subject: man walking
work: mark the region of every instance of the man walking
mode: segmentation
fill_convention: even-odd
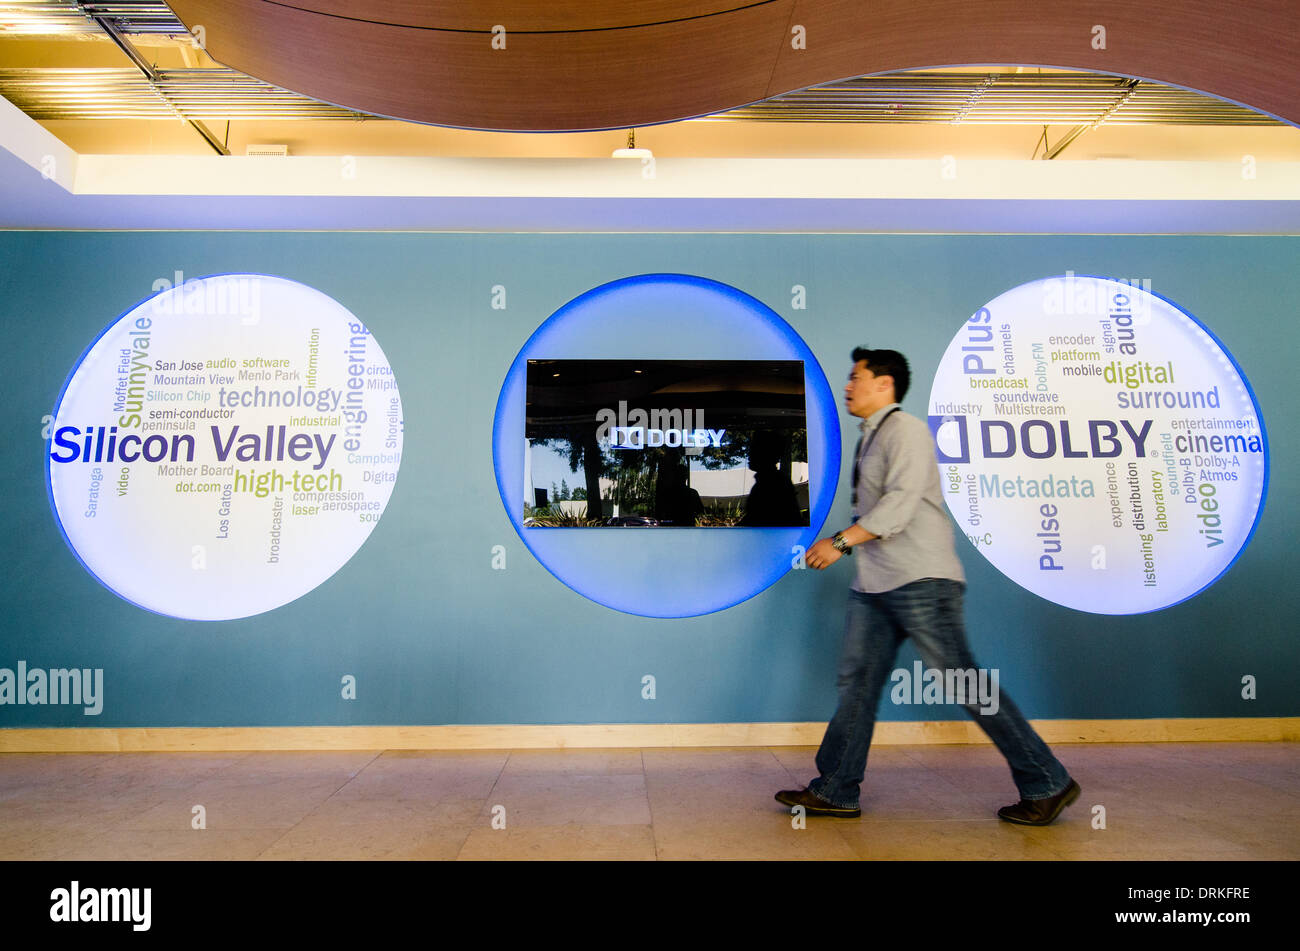
[[[926,423],[900,409],[911,379],[907,360],[897,351],[856,348],[852,355],[854,366],[844,391],[847,412],[863,419],[853,474],[853,525],[812,545],[804,555],[807,566],[822,570],[852,551],[857,569],[849,599],[838,679],[838,705],[815,758],[819,775],[806,789],[777,792],[777,802],[804,807],[806,815],[859,817],[859,797],[880,697],[903,639],[911,637],[926,667],[944,672],[976,670],[964,631],[962,599],[965,579],[943,502],[932,438]],[[1001,820],[1026,825],[1048,825],[1079,795],[1080,788],[1004,693],[990,715],[984,715],[971,697],[963,705],[1006,758],[1021,800],[997,811]]]

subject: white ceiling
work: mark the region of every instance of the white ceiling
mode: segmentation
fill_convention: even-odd
[[[79,155],[0,99],[0,228],[507,231],[1090,233],[1300,233],[1300,163],[1258,163],[1254,178],[1243,177],[1240,163],[1042,162],[989,160],[657,159],[652,179],[638,159],[440,159],[362,156],[277,158]]]

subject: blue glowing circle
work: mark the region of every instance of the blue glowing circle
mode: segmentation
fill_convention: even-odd
[[[1259,404],[1241,367],[1208,327],[1171,300],[1131,282],[1070,272],[1013,287],[978,310],[957,332],[940,362],[930,393],[930,420],[942,466],[970,492],[944,493],[945,504],[984,558],[1010,580],[1039,596],[1067,608],[1102,615],[1140,614],[1169,608],[1204,592],[1233,566],[1259,525],[1269,480],[1268,441]]]
[[[765,304],[727,284],[686,274],[648,274],[617,280],[592,289],[561,307],[532,334],[510,366],[498,399],[493,432],[493,454],[498,489],[506,512],[524,544],[551,574],[582,596],[623,613],[662,618],[692,617],[723,610],[761,593],[792,568],[796,546],[810,546],[828,515],[839,479],[840,451],[839,404],[816,357],[791,326]],[[810,522],[808,527],[715,529],[683,528],[669,530],[525,529],[522,523],[526,371],[528,359],[630,359],[800,360],[804,362]]]
[[[325,583],[362,547],[389,501],[399,469],[402,448],[400,396],[387,359],[370,330],[340,303],[308,285],[269,275],[239,272],[196,278],[159,290],[112,321],[79,357],[55,403],[44,460],[47,493],[56,524],[73,555],[102,586],[133,605],[164,616],[200,621],[232,620],[261,614],[296,600]],[[326,504],[344,490],[367,507]],[[364,378],[390,384],[382,390],[355,385]]]

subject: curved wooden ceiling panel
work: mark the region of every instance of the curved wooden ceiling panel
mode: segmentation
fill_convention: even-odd
[[[513,0],[490,3],[468,3],[463,0],[262,0],[306,11],[356,20],[429,29],[488,32],[496,25],[504,25],[509,32],[576,32],[656,24],[708,16],[749,7],[759,7],[779,2],[775,0],[639,0],[635,2],[593,2],[589,0]]]
[[[1029,4],[1015,0],[928,0],[914,5],[902,0],[867,5],[855,0],[801,0],[794,19],[806,26],[811,57],[783,46],[773,77],[771,95],[872,72],[951,65],[999,64],[1068,67],[1153,80],[1220,96],[1300,125],[1300,3],[1295,0],[1149,0],[1140,4],[1125,0],[1047,0]],[[1094,29],[1104,27],[1105,49],[1094,48]]]
[[[362,111],[440,125],[504,131],[568,131],[639,126],[717,112],[805,87],[859,75],[912,68],[974,64],[1016,64],[1067,67],[1145,78],[1207,92],[1300,123],[1300,5],[1290,0],[1156,0],[1136,6],[1129,0],[923,0],[769,0],[748,4],[727,0],[647,0],[595,4],[566,0],[540,5],[521,0],[489,3],[470,0],[170,0],[174,12],[191,30],[202,26],[208,52],[222,63],[283,88]],[[492,26],[505,26],[504,49],[493,47]]]
[[[562,131],[625,126],[624,116],[635,115],[640,125],[708,113],[765,98],[779,38],[794,0],[786,0],[693,19],[640,27],[561,33],[506,33],[504,49],[493,49],[491,33],[416,29],[327,16],[255,0],[175,0],[173,9],[191,31],[202,25],[207,52],[218,61],[270,83],[332,103],[375,114],[463,128],[529,131]],[[771,23],[773,9],[782,11],[775,29]]]

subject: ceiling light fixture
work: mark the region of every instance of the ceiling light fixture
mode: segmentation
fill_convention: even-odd
[[[653,157],[651,150],[644,148],[637,148],[635,144],[635,129],[628,129],[627,147],[619,148],[614,150],[611,157],[620,158],[652,159]]]

